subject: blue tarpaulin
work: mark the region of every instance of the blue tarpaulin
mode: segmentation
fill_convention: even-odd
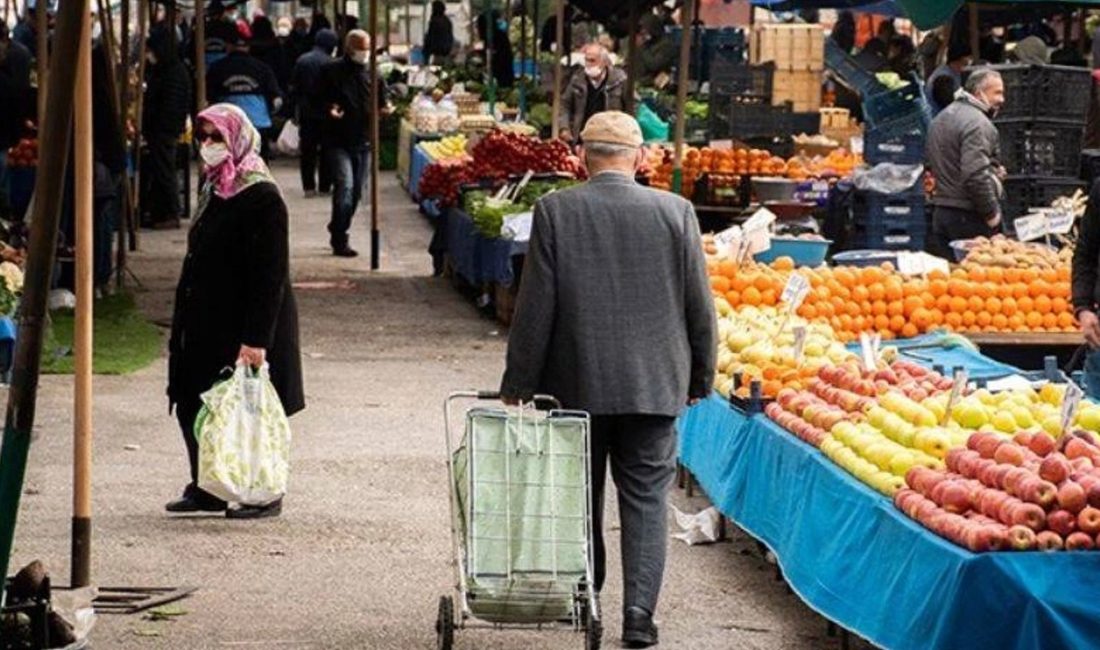
[[[417,144],[412,149],[408,177],[407,191],[416,203],[422,198],[429,198],[419,196],[419,182],[424,171],[432,162],[431,158],[421,145]]]
[[[445,249],[452,261],[456,273],[470,284],[476,286],[491,282],[510,287],[514,279],[512,260],[514,256],[526,254],[528,242],[519,242],[503,239],[487,239],[480,234],[470,216],[460,209],[452,208],[445,213]]]
[[[984,356],[980,352],[964,347],[942,347],[936,343],[944,339],[944,333],[931,333],[908,339],[900,339],[886,342],[882,345],[897,347],[903,359],[917,363],[930,369],[937,365],[942,367],[948,376],[952,373],[953,368],[961,366],[967,370],[968,377],[972,380],[991,380],[1019,373],[1019,369]],[[848,345],[851,351],[858,353],[860,349],[859,343],[855,342]]]
[[[1100,632],[1100,599],[1095,598],[1095,586],[1100,579],[1100,552],[1006,552],[975,554],[935,535],[904,515],[886,498],[862,484],[822,454],[762,416],[745,416],[717,396],[686,411],[679,421],[681,460],[721,512],[773,550],[792,589],[814,610],[881,647],[896,650],[1080,650],[1096,648]]]

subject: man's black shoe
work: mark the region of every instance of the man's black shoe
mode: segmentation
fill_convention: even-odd
[[[622,640],[624,648],[647,648],[658,644],[658,627],[653,623],[651,615],[643,609],[638,607],[628,607],[624,614]]]
[[[344,246],[344,247],[333,249],[333,255],[339,257],[350,258],[354,258],[358,256],[358,252],[349,246]]]
[[[227,507],[226,503],[213,500],[202,500],[186,494],[166,504],[165,509],[168,513],[178,514],[202,512],[220,512],[225,511]]]
[[[281,513],[282,499],[278,500],[265,506],[259,506],[239,505],[226,510],[226,517],[229,519],[259,519],[279,516]]]

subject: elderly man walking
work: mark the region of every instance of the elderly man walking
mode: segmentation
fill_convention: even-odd
[[[587,120],[597,113],[607,111],[626,111],[628,99],[625,94],[626,74],[620,69],[612,66],[609,52],[601,44],[593,43],[584,47],[585,64],[584,68],[574,73],[562,97],[562,112],[559,123],[561,139],[572,142],[581,133]]]
[[[929,252],[944,258],[951,259],[950,241],[992,235],[1000,225],[1002,216],[1000,204],[1003,188],[1001,181],[1006,173],[1000,163],[999,134],[991,119],[1005,102],[1003,79],[997,71],[986,68],[974,71],[956,95],[956,99],[933,120],[927,139],[927,158],[936,183],[933,199],[932,235],[928,245]]]
[[[640,127],[632,117],[618,111],[593,115],[582,133],[584,156],[591,178],[585,185],[549,194],[535,205],[532,235],[510,338],[501,395],[510,404],[542,392],[556,395],[566,407],[588,411],[592,416],[592,504],[597,589],[603,588],[605,555],[602,533],[603,495],[608,462],[618,489],[621,522],[624,593],[623,643],[628,647],[648,647],[657,644],[657,627],[652,623],[663,578],[667,531],[667,492],[672,479],[677,448],[674,420],[684,406],[708,395],[713,379],[716,349],[716,326],[696,217],[690,203],[673,194],[636,185],[633,174],[643,159]]]

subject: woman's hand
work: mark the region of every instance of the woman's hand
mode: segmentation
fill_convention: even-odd
[[[264,364],[266,355],[265,349],[261,348],[255,348],[242,344],[238,356],[237,363],[243,363],[254,368],[259,368]]]

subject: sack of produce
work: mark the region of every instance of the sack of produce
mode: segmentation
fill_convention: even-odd
[[[198,487],[226,501],[255,506],[268,505],[286,494],[288,480],[291,433],[288,420],[276,391],[270,380],[267,363],[257,370],[239,364],[232,377],[216,384],[201,396],[203,404],[193,429],[199,444]]]

